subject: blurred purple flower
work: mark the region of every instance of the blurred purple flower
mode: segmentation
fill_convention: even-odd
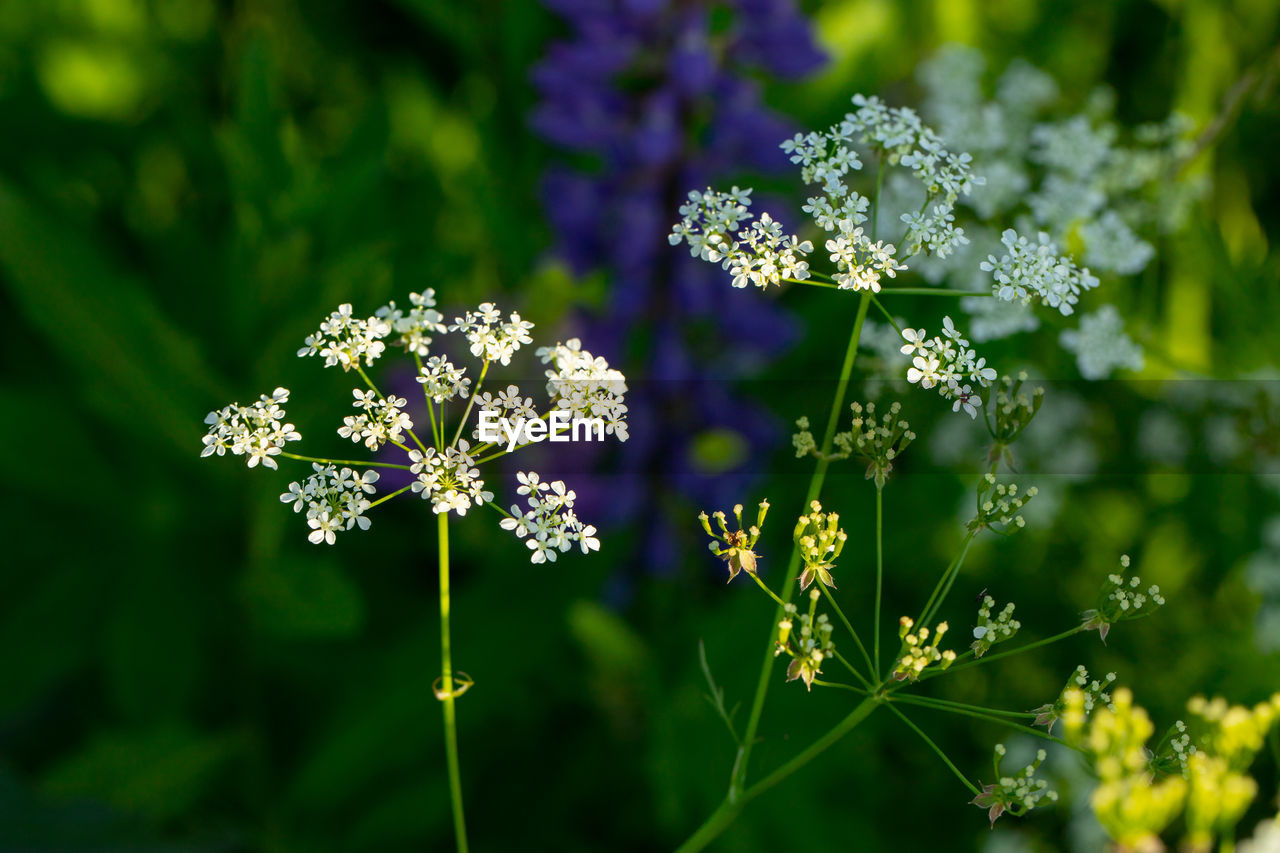
[[[535,132],[582,161],[550,168],[542,185],[543,204],[557,237],[557,253],[579,274],[607,268],[613,284],[609,304],[577,329],[588,349],[601,352],[636,380],[629,398],[632,439],[619,449],[616,468],[625,479],[627,495],[602,486],[597,512],[632,518],[647,512],[652,516],[639,561],[657,570],[674,564],[673,527],[660,517],[672,489],[708,508],[737,501],[749,475],[701,473],[694,448],[697,437],[718,429],[738,435],[747,447],[747,458],[760,457],[776,438],[777,429],[764,412],[734,397],[731,382],[774,358],[796,336],[792,319],[758,295],[730,291],[723,273],[669,246],[665,238],[687,191],[740,171],[778,171],[790,167],[777,144],[793,132],[788,123],[764,106],[755,76],[762,72],[792,79],[814,71],[826,60],[814,43],[809,24],[791,0],[543,0],[569,26],[569,38],[552,44],[531,75],[541,100],[529,119]]]

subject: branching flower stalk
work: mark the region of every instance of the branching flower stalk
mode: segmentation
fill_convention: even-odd
[[[950,257],[970,240],[956,223],[958,204],[983,183],[968,154],[955,152],[911,109],[889,107],[874,97],[854,96],[855,110],[825,132],[798,135],[781,145],[814,193],[803,207],[825,241],[792,234],[766,212],[752,220],[750,189],[692,191],[670,236],[671,244],[686,244],[693,256],[723,266],[736,288],[794,284],[862,292],[821,442],[803,417],[793,441],[797,457],[812,456],[816,460],[780,590],[776,592],[758,575],[755,548],[763,522],[740,531],[712,531],[701,515],[714,552],[729,564],[729,581],[744,570],[777,604],[768,646],[743,734],[730,725],[737,749],[724,802],[680,848],[699,851],[732,823],[747,802],[792,774],[884,704],[933,750],[996,820],[1003,813],[1020,814],[1056,796],[1032,777],[1044,755],[1015,776],[1002,775],[997,747],[994,780],[982,786],[969,779],[922,729],[894,705],[901,702],[984,720],[1048,740],[1061,741],[1027,723],[1040,720],[1038,713],[969,706],[903,693],[919,682],[1027,652],[1095,628],[1104,639],[1111,625],[1163,604],[1156,588],[1137,593],[1139,581],[1109,579],[1096,608],[1084,614],[1077,625],[1051,637],[992,653],[992,646],[1009,641],[1021,628],[1011,602],[998,609],[993,598],[981,598],[966,652],[947,648],[949,624],[933,621],[947,601],[972,544],[981,532],[1010,536],[1027,524],[1021,510],[1037,491],[998,479],[1001,463],[1012,470],[1012,447],[1040,408],[1044,392],[1023,393],[1026,374],[1000,379],[949,315],[943,318],[939,335],[902,324],[881,304],[881,297],[900,295],[983,296],[1025,312],[1033,303],[1067,317],[1104,282],[1061,252],[1055,238],[1041,231],[1030,239],[1009,228],[1003,233],[1004,255],[973,259],[991,283],[988,293],[888,285],[912,265]],[[936,391],[955,410],[976,419],[980,412],[991,440],[987,471],[975,488],[975,512],[955,558],[946,566],[916,620],[904,615],[899,622],[899,650],[883,669],[880,650],[883,601],[883,490],[902,451],[914,437],[895,402],[880,419],[872,405],[854,404],[852,429],[838,433],[867,310],[873,303],[901,338],[901,352],[912,360],[904,378],[911,384]],[[876,485],[874,608],[870,652],[836,600],[836,562],[849,538],[832,513],[823,513],[818,501],[830,464],[857,455]],[[843,721],[759,781],[748,785],[748,772],[776,656],[789,656],[787,679],[863,695]],[[1070,157],[1079,126],[1035,128],[1044,163],[1069,175],[1079,165]],[[890,173],[914,186],[914,201],[896,218],[905,228],[896,245],[878,238]],[[833,637],[833,622],[816,610],[823,600],[858,648],[861,665],[846,660]],[[873,196],[863,196],[849,184],[867,156],[877,159]],[[857,683],[843,684],[824,672],[823,664],[833,658],[848,670]],[[824,273],[810,264],[818,244],[825,248],[833,269]],[[792,601],[797,583],[810,591],[810,607],[804,614]],[[1089,138],[1097,163],[1107,160],[1106,143]],[[1047,192],[1038,198],[1046,210],[1053,200]],[[1066,178],[1055,174],[1057,192]],[[975,301],[961,298],[962,311]]]
[[[544,482],[535,471],[519,471],[516,490],[527,506],[499,507],[481,475],[480,466],[531,443],[555,428],[556,414],[597,427],[598,437],[627,438],[624,376],[572,340],[536,350],[545,369],[547,405],[541,410],[513,384],[496,394],[479,390],[494,363],[505,367],[531,338],[532,325],[513,312],[506,318],[489,302],[446,325],[436,306],[433,290],[412,294],[407,311],[390,302],[368,318],[357,317],[348,303],[329,315],[297,354],[357,373],[365,387],[352,390],[356,414],[345,417],[337,435],[376,453],[394,447],[405,455],[404,461],[358,461],[301,455],[283,449],[302,437],[284,418],[290,392],[282,387],[247,407],[235,403],[209,414],[202,455],[244,456],[249,467],[278,468],[277,457],[311,464],[312,474],[290,484],[280,500],[305,516],[311,543],[335,545],[340,534],[372,526],[368,511],[404,493],[414,493],[429,502],[437,523],[442,672],[431,688],[442,705],[446,761],[456,848],[468,850],[456,724],[456,701],[474,685],[470,676],[454,668],[451,639],[449,516],[464,517],[473,506],[491,506],[501,516],[499,527],[514,534],[528,548],[532,564],[552,562],[576,546],[584,555],[600,548],[595,527],[580,520],[574,510],[576,495],[563,481]],[[386,352],[388,342],[403,347],[413,358],[431,425],[429,444],[416,435],[406,399],[382,394],[365,370]],[[475,384],[445,355],[431,352],[436,340],[451,332],[481,365]],[[414,474],[412,483],[374,500],[381,468]],[[481,442],[474,448],[464,436],[474,411],[481,425],[486,419],[505,422],[512,433],[493,442],[477,424],[469,436]],[[450,439],[445,403],[457,399],[467,401]]]

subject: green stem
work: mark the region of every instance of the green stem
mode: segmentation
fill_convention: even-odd
[[[785,602],[768,587],[758,576],[755,572],[747,572],[760,587],[780,606],[785,606]]]
[[[883,526],[882,489],[878,487],[876,493],[876,583],[873,631],[874,666],[872,672],[873,677],[879,677],[880,669],[880,658],[881,611],[883,574]]]
[[[892,315],[884,307],[879,300],[872,296],[872,301],[880,312],[884,315],[887,321],[898,333],[901,337],[902,329]]]
[[[839,723],[807,748],[779,767],[735,798],[725,800],[698,830],[677,849],[677,853],[694,853],[703,849],[723,832],[737,817],[747,803],[776,785],[801,768],[832,745],[863,721],[880,702],[869,696],[861,702]]]
[[[384,496],[370,503],[370,509],[388,501],[411,489],[412,487],[412,483],[410,486],[406,486],[394,492]]]
[[[441,634],[441,687],[447,764],[456,846],[459,853],[464,853],[468,850],[459,764],[456,731],[455,700],[453,693],[453,674],[451,656],[450,621],[449,562],[448,513],[438,513]]]
[[[377,467],[410,470],[411,466],[407,465],[363,460],[364,461],[333,459],[305,456],[282,451],[281,456],[299,461],[311,462],[324,464],[358,466],[363,467]]]
[[[755,692],[743,739],[744,744],[733,772],[730,784],[730,799],[736,799],[744,779],[751,750],[755,741],[769,685],[773,662],[776,624],[784,617],[783,607],[779,605],[769,633]],[[870,301],[870,292],[864,292],[860,301],[831,408],[821,451],[824,455],[830,452],[854,365],[859,341]],[[802,512],[807,512],[809,504],[819,495],[830,461],[820,456],[811,477]],[[799,549],[793,547],[784,583],[782,598],[784,602],[791,600],[801,560]]]
[[[483,363],[481,372],[469,397],[468,402],[461,419],[450,446],[454,446],[457,444],[474,404],[477,395],[487,373],[490,362],[487,358]]]
[[[868,691],[863,688],[848,684],[833,682],[829,682],[818,679],[813,679],[812,683],[817,686],[847,690],[863,695],[867,695]]]
[[[895,714],[923,740],[941,759],[944,763],[963,783],[975,796],[981,795],[981,791],[958,769],[942,749],[908,718],[890,703],[885,703],[887,708]]]
[[[918,697],[906,694],[895,696],[895,701],[984,720],[1007,727],[1038,738],[1056,743],[1078,751],[1078,748],[1061,739],[1039,730],[996,715],[1003,712],[994,711],[994,709],[979,709],[957,703],[945,704],[933,701],[926,697]]]
[[[953,665],[944,671],[937,671],[926,673],[918,680],[923,680],[938,675],[955,672],[993,662],[997,660],[1015,655],[1057,642],[1070,637],[1082,631],[1083,626],[1077,626],[1059,634],[1003,652],[991,654],[963,663]]]
[[[839,618],[853,638],[869,669],[869,673],[872,678],[876,677],[877,672],[867,651],[858,634],[832,594],[827,587],[819,582],[818,586]]]
[[[921,288],[911,287],[882,288],[880,294],[901,295],[962,297],[970,296],[981,297],[992,297],[993,293],[985,291],[962,291],[944,288],[925,287]]]
[[[837,660],[864,686],[867,692],[873,692],[875,688],[867,678],[855,667],[837,650],[833,650],[832,653]]]

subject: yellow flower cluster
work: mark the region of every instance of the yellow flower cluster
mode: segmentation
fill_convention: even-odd
[[[913,632],[914,622],[911,618],[904,616],[900,620],[899,635],[905,645],[905,653],[896,666],[893,675],[896,680],[917,680],[923,671],[932,664],[939,663],[939,670],[946,670],[956,660],[956,654],[953,650],[939,651],[938,646],[949,627],[946,621],[939,623],[933,633],[933,642],[929,643],[930,631],[926,625]]]

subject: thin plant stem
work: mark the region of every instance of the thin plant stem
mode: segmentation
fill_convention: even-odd
[[[758,782],[742,791],[734,800],[726,799],[699,828],[677,849],[677,853],[694,853],[703,849],[731,825],[748,802],[770,789],[794,773],[842,738],[865,719],[880,702],[875,697],[868,697],[861,702],[840,722],[808,747],[770,773]]]
[[[471,391],[468,402],[461,419],[450,446],[456,446],[461,435],[473,406],[477,395],[486,375],[490,363],[490,359],[485,359],[479,376],[474,387]]]
[[[870,677],[875,678],[877,673],[872,660],[858,634],[832,594],[826,586],[818,581],[818,586],[839,618],[853,638],[869,669]]]
[[[455,698],[453,690],[453,674],[451,656],[450,621],[449,565],[448,512],[437,514],[438,524],[441,631],[441,687],[440,694],[442,698],[446,754],[456,846],[459,853],[464,853],[468,850],[456,732]]]
[[[882,596],[883,572],[883,522],[882,489],[878,487],[876,493],[876,580],[875,603],[873,623],[873,635],[874,663],[872,671],[873,677],[879,677],[880,667],[880,647]]]
[[[867,690],[853,685],[836,682],[829,682],[819,679],[813,679],[812,684],[822,687],[841,689],[854,692],[863,695],[867,695]]]
[[[375,507],[390,500],[411,489],[412,488],[412,484],[394,492],[384,496],[370,503],[369,508]]]
[[[825,456],[830,452],[855,361],[860,338],[870,300],[870,293],[865,291],[860,301],[831,408],[819,458],[811,478],[803,506],[807,508],[820,492],[829,464]],[[771,627],[744,735],[730,783],[729,799],[737,800],[744,779],[751,750],[755,741],[769,686],[774,658],[774,631]],[[799,548],[793,548],[784,582],[782,598],[785,603],[792,597],[801,559]],[[773,622],[773,626],[784,617],[783,605],[779,605]]]
[[[880,302],[875,296],[871,296],[872,301],[880,312],[884,315],[887,321],[898,333],[901,337],[902,329],[895,319]],[[867,291],[869,295],[871,291]]]
[[[837,660],[853,675],[863,684],[867,692],[874,692],[874,685],[836,649],[831,652]]]
[[[1076,626],[1071,629],[1041,640],[1026,644],[1017,648],[994,654],[990,654],[966,662],[953,665],[946,670],[926,673],[918,680],[923,680],[935,676],[959,671],[993,662],[997,660],[1016,655],[1060,641],[1083,631],[1083,626]]]
[[[936,710],[984,720],[1016,730],[1028,735],[1052,742],[1078,751],[1080,750],[1063,740],[1045,732],[998,716],[994,713],[983,713],[984,709],[973,709],[969,706],[956,707],[937,703],[925,697],[918,697],[907,694],[895,696],[894,702],[902,702]]]
[[[982,792],[958,769],[942,749],[917,726],[891,703],[885,702],[886,707],[896,715],[924,741],[941,759],[944,763],[963,783],[976,797]]]
[[[967,296],[982,297],[992,297],[993,293],[986,291],[964,291],[945,288],[921,287],[894,287],[890,288],[881,288],[880,295],[945,296],[958,298]]]
[[[325,464],[358,466],[363,467],[375,467],[410,470],[412,466],[401,464],[371,461],[365,460],[361,461],[323,458],[301,455],[282,451],[280,455],[293,460]]]
[[[768,587],[758,576],[755,572],[746,572],[751,576],[758,586],[762,589],[780,606],[785,607],[786,603]]]

